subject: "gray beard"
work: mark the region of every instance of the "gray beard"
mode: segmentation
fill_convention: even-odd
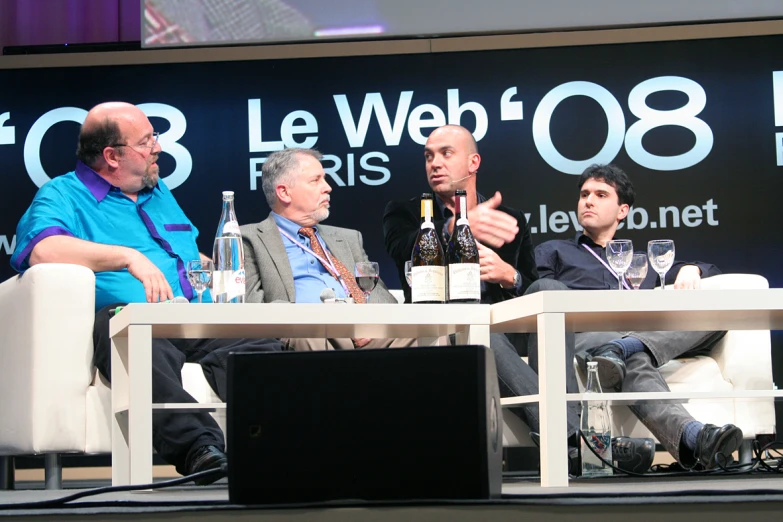
[[[317,224],[325,220],[329,217],[330,212],[328,208],[323,208],[325,209],[320,209],[312,213],[310,216]]]

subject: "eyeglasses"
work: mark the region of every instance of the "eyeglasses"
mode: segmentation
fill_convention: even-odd
[[[108,145],[110,147],[120,147],[125,146],[135,148],[150,149],[150,152],[152,152],[158,143],[160,132],[153,132],[151,137],[147,140],[147,144],[143,145],[134,145],[117,143]]]

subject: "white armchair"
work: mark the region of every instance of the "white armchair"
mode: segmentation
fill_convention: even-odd
[[[0,284],[0,331],[4,332],[0,345],[0,456],[33,455],[46,455],[46,488],[59,488],[61,484],[60,453],[109,453],[111,449],[110,415],[111,393],[108,384],[92,365],[95,281],[94,272],[82,266],[61,264],[41,264]],[[183,371],[183,385],[200,402],[219,402],[203,375],[200,365],[187,363]],[[224,411],[214,415],[225,432]]]
[[[707,355],[673,360],[662,366],[660,370],[672,391],[708,391],[723,392],[735,390],[772,390],[773,386],[770,331],[733,330],[727,333]],[[731,423],[740,427],[746,439],[751,439],[760,434],[772,434],[776,432],[774,399],[756,401],[708,400],[692,400],[683,406],[699,421],[720,425]],[[762,289],[769,288],[767,280],[759,275],[741,274],[724,274],[702,279],[702,290],[707,291],[714,289]],[[651,437],[650,432],[633,414],[626,406],[613,407],[613,434],[637,437]],[[530,446],[529,428],[517,417],[504,409],[504,446]],[[579,382],[581,390],[585,383]]]

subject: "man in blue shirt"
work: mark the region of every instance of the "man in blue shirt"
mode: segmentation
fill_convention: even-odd
[[[620,223],[626,218],[635,198],[634,188],[626,174],[615,165],[593,165],[584,171],[579,182],[578,220],[584,231],[571,240],[552,240],[539,245],[535,250],[537,268],[540,278],[528,291],[575,289],[618,289],[618,279],[607,263],[606,243],[614,238]],[[657,368],[675,357],[696,355],[707,352],[726,332],[583,332],[567,338],[568,350],[574,352],[583,372],[587,361],[593,360],[598,363],[599,378],[604,389],[617,389],[623,392],[664,392],[670,390]],[[667,404],[651,401],[629,407],[656,436],[671,454],[686,467],[692,467],[698,463],[709,469],[719,465],[715,458],[721,455],[727,459],[720,463],[730,463],[732,454],[742,442],[742,430],[730,424],[720,427],[696,421],[680,404]],[[699,288],[701,277],[721,273],[714,265],[697,262],[688,263],[676,262],[667,274],[666,283],[673,284],[675,289]],[[651,289],[657,285],[658,276],[650,269],[641,287]],[[531,352],[531,365],[536,354]]]
[[[329,215],[331,188],[326,180],[320,153],[312,149],[290,148],[270,154],[263,166],[262,187],[271,211],[268,218],[261,222],[241,227],[246,263],[246,302],[265,302],[320,303],[322,294],[342,299],[351,297],[358,303],[365,303],[365,296],[359,288],[353,275],[356,263],[368,261],[361,235],[357,230],[334,227],[321,224]],[[289,349],[300,350],[373,348],[412,346],[416,339],[362,339],[288,339]],[[380,279],[368,300],[373,303],[397,303]]]
[[[194,300],[195,293],[188,281],[185,266],[188,260],[201,258],[196,245],[197,230],[184,214],[164,182],[159,179],[158,156],[162,150],[152,126],[142,110],[128,103],[112,102],[98,105],[89,111],[80,130],[76,171],[55,178],[40,189],[18,225],[16,249],[11,259],[12,267],[21,272],[38,263],[70,263],[86,266],[96,273],[96,314],[94,330],[94,364],[107,379],[111,378],[110,361],[109,312],[117,306],[133,302],[157,303],[179,297]],[[152,339],[152,402],[197,402],[182,389],[180,372],[184,362],[200,362],[211,386],[225,399],[227,354],[231,350],[279,350],[282,345],[276,340],[171,339]],[[223,433],[208,413],[158,413],[153,414],[153,443],[158,453],[184,475],[219,467],[226,463]],[[215,473],[196,482],[207,485],[220,477]]]

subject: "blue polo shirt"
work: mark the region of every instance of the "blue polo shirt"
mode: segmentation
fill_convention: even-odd
[[[310,247],[310,239],[299,233],[301,226],[272,211],[271,215],[280,229],[299,242],[295,244],[292,240],[281,233],[281,237],[289,259],[294,280],[295,294],[295,302],[300,303],[320,303],[320,293],[326,288],[333,289],[337,298],[345,298],[346,294],[340,282],[328,272],[322,263],[313,255],[302,249],[299,245]],[[321,237],[317,226],[314,227],[316,235],[324,249],[329,250]]]
[[[200,258],[196,242],[198,231],[186,216],[162,180],[152,189],[145,189],[138,193],[137,202],[133,201],[82,162],[78,162],[75,171],[55,178],[39,189],[32,203],[18,223],[16,248],[11,258],[11,266],[20,273],[29,268],[29,256],[36,244],[48,236],[64,235],[102,244],[128,247],[139,251],[161,270],[176,296],[183,296],[192,301],[197,295],[187,280],[186,261]],[[143,284],[126,269],[96,273],[96,310],[113,303],[147,302]],[[211,299],[208,289],[204,294],[204,301],[208,303]]]

